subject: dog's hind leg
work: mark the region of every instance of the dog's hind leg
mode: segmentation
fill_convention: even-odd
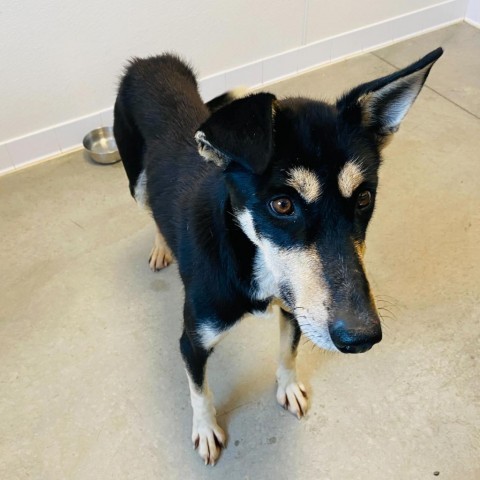
[[[193,411],[192,440],[194,446],[206,464],[214,465],[220,456],[221,450],[225,447],[226,435],[217,422],[215,409],[211,392],[206,379],[206,366],[208,358],[212,350],[212,346],[207,346],[198,333],[189,333],[184,329],[180,342],[180,348],[186,367],[191,399],[191,403]],[[187,319],[189,309],[185,306],[186,325],[194,318]],[[211,342],[214,338],[210,331],[208,337]],[[216,338],[217,342],[221,335]]]
[[[156,223],[156,232],[155,237],[154,244],[151,251],[149,259],[149,265],[152,271],[158,271],[168,266],[173,260],[173,254],[165,239]]]
[[[120,92],[114,107],[114,134],[119,151],[129,182],[130,192],[140,206],[150,212],[147,190],[147,174],[143,163],[144,147],[144,141],[137,127],[129,117],[127,110],[123,107],[123,96]],[[149,261],[150,268],[154,271],[158,271],[163,268],[168,266],[173,260],[173,254],[161,232],[157,224],[156,226],[156,233],[153,247],[150,254]]]
[[[276,373],[277,379],[277,401],[283,408],[287,409],[300,419],[307,412],[308,404],[306,390],[303,384],[298,382],[296,372],[296,359],[298,346],[301,334],[300,328],[292,314],[280,309],[280,351],[278,368]]]

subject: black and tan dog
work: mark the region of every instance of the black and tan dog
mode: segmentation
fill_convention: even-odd
[[[305,98],[276,99],[271,93],[260,93],[233,100],[227,94],[206,106],[199,95],[193,71],[174,54],[132,60],[122,80],[115,107],[115,136],[129,181],[131,194],[150,209],[158,230],[149,263],[154,270],[167,266],[175,256],[185,288],[184,329],[179,345],[187,370],[193,410],[193,441],[205,463],[215,464],[227,437],[216,421],[214,404],[205,377],[207,360],[214,346],[246,313],[264,311],[272,301],[280,302],[280,358],[277,374],[277,401],[300,418],[307,409],[306,390],[296,377],[295,358],[301,333],[321,348],[346,353],[365,352],[382,339],[380,322],[362,263],[366,230],[374,209],[381,149],[387,144],[419,93],[434,62],[443,54],[440,47],[406,68],[388,76],[358,86],[332,104]]]

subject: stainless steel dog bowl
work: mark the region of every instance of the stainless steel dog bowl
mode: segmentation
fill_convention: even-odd
[[[83,138],[83,146],[93,161],[103,164],[111,164],[119,161],[120,157],[113,133],[113,127],[102,127],[91,131]]]

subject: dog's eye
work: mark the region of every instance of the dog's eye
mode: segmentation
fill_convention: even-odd
[[[361,209],[364,209],[370,206],[372,199],[372,195],[370,191],[363,191],[358,195],[357,200],[357,207]]]
[[[293,202],[287,197],[280,197],[271,201],[270,204],[271,209],[278,215],[291,215],[294,209],[293,206]]]

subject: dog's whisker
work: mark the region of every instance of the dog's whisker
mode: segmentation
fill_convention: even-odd
[[[388,315],[383,314],[379,314],[379,315],[381,319],[385,319],[392,320],[392,321],[396,320],[396,318]]]
[[[397,321],[397,318],[394,316],[386,314],[382,312],[379,312],[379,316],[382,318],[385,318],[390,320],[391,321]]]
[[[396,303],[392,302],[388,300],[380,299],[376,299],[375,298],[376,302],[398,308],[400,306]]]
[[[394,320],[390,317],[388,317],[380,315],[380,321],[383,329],[388,330],[390,329],[390,326],[387,320]]]
[[[375,299],[382,302],[389,303],[393,305],[398,306],[399,304],[399,300],[391,296],[387,295],[375,295]]]
[[[393,295],[385,294],[378,294],[377,292],[376,296],[379,297],[384,297],[394,299],[395,301],[399,301],[398,300],[397,298],[392,296]]]
[[[381,301],[376,301],[377,306],[387,306],[391,308],[397,308],[398,310],[399,306],[398,305],[387,301],[385,301],[379,300]]]
[[[385,303],[393,305],[397,305],[397,303],[390,301],[392,300],[386,299],[375,297],[375,300],[379,302]]]
[[[378,310],[381,311],[385,311],[389,313],[392,317],[396,319],[397,318],[395,313],[388,309],[389,308],[383,307],[378,307]]]

